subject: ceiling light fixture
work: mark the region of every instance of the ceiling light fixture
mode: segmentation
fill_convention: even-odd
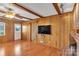
[[[15,17],[15,13],[11,11],[8,11],[5,15],[5,17],[10,18],[14,18]]]
[[[14,13],[12,8],[12,4],[11,3],[9,4],[7,10],[8,8],[8,12],[6,12],[5,17],[10,18],[14,18],[15,17],[15,13]]]

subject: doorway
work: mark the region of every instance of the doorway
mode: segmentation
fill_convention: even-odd
[[[14,24],[14,40],[21,40],[21,24]]]

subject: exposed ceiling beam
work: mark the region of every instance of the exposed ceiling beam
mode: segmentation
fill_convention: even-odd
[[[23,18],[27,19],[32,20],[32,19],[25,17],[22,16],[18,14],[15,15],[15,16],[21,19]],[[5,11],[1,10],[0,11],[2,13],[7,13]]]
[[[32,11],[25,7],[19,4],[15,3],[13,3],[14,5],[22,9],[23,10],[28,12],[39,17],[43,18],[43,16],[37,13]]]
[[[61,15],[61,12],[59,7],[57,3],[52,3],[58,14]]]
[[[15,16],[22,19],[23,18],[27,19],[32,20],[32,19],[24,17],[18,14],[15,15]]]

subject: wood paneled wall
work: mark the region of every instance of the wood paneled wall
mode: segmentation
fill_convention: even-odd
[[[32,29],[31,24],[30,22],[22,22],[22,39],[25,40],[29,40],[30,41],[31,40],[31,36],[32,32],[30,31],[32,30],[31,27]]]
[[[61,23],[60,21],[61,26],[60,24],[61,28],[60,27],[61,32],[61,47],[67,47],[71,44],[70,43],[71,38],[70,38],[72,30],[72,23],[73,17],[72,19],[73,14],[71,13],[72,14],[66,13],[68,14],[63,14],[61,17]]]
[[[23,38],[28,39],[27,37],[30,37],[30,38],[32,41],[42,43],[43,41],[43,45],[44,44],[55,47],[56,48],[61,48],[65,47],[69,45],[69,36],[71,31],[72,25],[71,20],[72,22],[72,14],[70,11],[69,13],[65,13],[61,15],[51,16],[49,17],[36,19],[28,22],[24,22],[22,23],[26,25],[24,26],[30,26],[30,29],[27,29],[26,31],[25,35],[24,33],[23,36]],[[44,35],[38,34],[38,26],[40,26],[41,25],[51,25],[51,35]],[[29,34],[26,34],[27,33],[29,32],[30,34],[30,36],[27,35]]]
[[[71,44],[76,43],[78,43],[78,38],[79,34],[78,36],[79,32],[78,34],[79,26],[79,3],[76,3],[75,10],[74,8],[73,14],[72,27],[72,34],[76,34],[74,35],[73,36],[70,42]]]
[[[14,24],[17,23],[21,24],[21,22],[10,20],[12,19],[9,20],[1,18],[0,17],[0,22],[4,22],[5,24],[5,36],[0,36],[0,43],[6,42],[14,40]]]
[[[73,15],[73,26],[72,29],[73,27],[73,32],[76,32],[76,34],[78,29],[79,31],[79,3],[76,3],[75,10],[74,8]]]
[[[79,3],[77,3],[73,13],[73,28],[74,30],[79,29]]]

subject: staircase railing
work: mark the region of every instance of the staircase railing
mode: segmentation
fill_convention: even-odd
[[[62,52],[64,56],[77,56],[77,51],[78,47],[77,44],[79,41],[79,34],[77,33],[72,33],[71,35],[74,39],[76,42],[75,44],[71,44],[68,46],[62,49]]]

